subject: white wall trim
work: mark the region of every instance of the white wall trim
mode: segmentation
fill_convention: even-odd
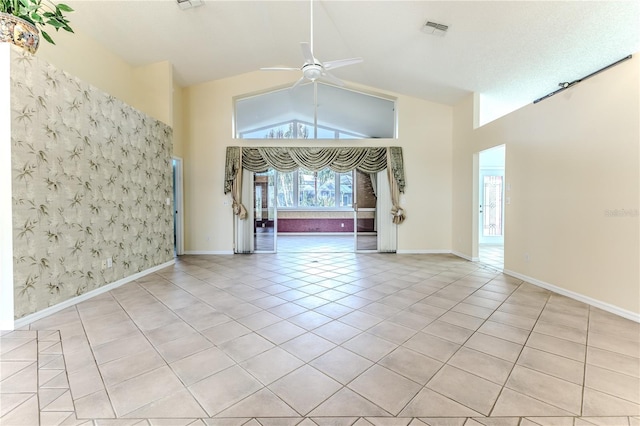
[[[13,249],[12,200],[11,120],[10,70],[11,44],[7,43],[0,43],[0,92],[2,96],[0,100],[0,235],[3,235],[0,239],[0,330],[13,330],[14,314],[14,289],[13,266]]]
[[[590,305],[603,310],[630,320],[635,322],[640,323],[640,313],[629,311],[619,307],[563,288],[510,270],[504,269],[504,274],[520,279],[537,286]]]
[[[196,250],[192,250],[190,251],[185,251],[184,254],[187,255],[232,255],[235,253],[232,251],[208,251]]]
[[[13,328],[18,329],[69,307],[119,287],[140,278],[175,264],[175,258],[169,261],[140,272],[134,274],[81,295],[44,309],[16,320]]]
[[[428,249],[410,250],[412,249],[406,250],[401,250],[399,249],[395,252],[398,254],[451,254],[452,252],[451,250],[445,249]]]
[[[289,236],[345,236],[354,238],[354,234],[353,230],[348,232],[278,232],[277,234],[279,237],[284,236],[284,237]],[[370,233],[358,233],[363,235],[375,235],[375,231]],[[347,219],[350,220],[352,219]]]
[[[478,262],[480,258],[476,257],[472,257],[457,251],[451,251],[451,254],[473,262]]]

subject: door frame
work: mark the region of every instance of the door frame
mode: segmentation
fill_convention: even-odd
[[[274,189],[274,203],[273,207],[274,215],[273,219],[274,223],[273,240],[273,250],[259,250],[254,246],[253,253],[277,253],[278,229],[278,211],[277,207],[278,181],[277,177],[278,171],[271,168],[266,172],[273,171]],[[253,176],[251,184],[252,188],[251,195],[251,208],[255,210],[256,208],[256,200],[254,196],[255,190],[255,178],[258,173],[253,173]],[[268,190],[269,186],[267,182],[267,192],[262,196],[267,198],[267,207],[269,204],[269,194]],[[254,241],[256,237],[255,222],[255,213],[252,219],[254,223]]]
[[[174,219],[175,241],[175,252],[176,256],[184,255],[184,189],[183,185],[184,179],[183,164],[183,160],[181,157],[173,156],[172,159],[173,183],[173,195],[174,195],[172,215]]]
[[[501,147],[503,147],[505,152],[503,165],[504,169],[503,202],[503,239],[506,234],[506,191],[508,186],[506,182],[506,144],[502,144],[479,151],[474,153],[472,158],[473,164],[472,195],[472,223],[471,229],[472,233],[471,240],[471,261],[479,261],[479,250],[481,226],[480,207],[481,202],[480,197],[481,173],[481,166],[480,157],[481,153],[487,151]]]

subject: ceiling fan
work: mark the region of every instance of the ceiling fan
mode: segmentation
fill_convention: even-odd
[[[327,71],[349,65],[360,63],[364,60],[360,57],[323,62],[319,61],[313,54],[313,0],[310,0],[310,13],[311,17],[310,24],[310,42],[301,42],[300,45],[304,62],[302,66],[298,68],[288,67],[273,67],[261,68],[261,70],[272,71],[284,71],[301,70],[303,75],[292,87],[292,89],[296,87],[305,81],[314,82],[319,79],[324,80],[339,86],[345,86],[342,81]]]

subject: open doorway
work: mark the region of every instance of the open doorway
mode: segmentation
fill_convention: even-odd
[[[278,172],[271,170],[261,173],[253,173],[252,208],[248,216],[252,223],[253,243],[253,251],[265,253],[286,252],[314,252],[345,253],[357,251],[377,252],[378,244],[376,215],[377,217],[376,175],[356,171],[339,173],[326,169],[316,172],[299,169],[292,172]]]
[[[178,256],[184,254],[184,237],[183,200],[183,170],[182,159],[178,157],[173,157],[172,160],[173,182],[173,211],[174,251],[174,256]]]
[[[479,152],[478,173],[478,198],[479,202],[478,227],[478,255],[480,262],[484,263],[501,270],[504,268],[504,211],[505,175],[505,144]]]

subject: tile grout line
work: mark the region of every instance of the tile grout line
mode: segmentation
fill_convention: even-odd
[[[551,296],[550,292],[547,292],[546,300],[544,305],[540,311],[533,326],[529,332],[527,338],[523,344],[518,356],[515,360],[511,369],[494,403],[489,411],[489,417],[494,410],[497,403],[505,388],[513,390],[507,387],[507,383],[513,372],[525,348],[532,334],[535,327],[543,313],[550,300]],[[518,288],[519,288],[525,284],[523,280]],[[537,398],[530,397],[537,400]],[[552,403],[548,405],[553,405]]]
[[[585,348],[584,361],[583,374],[581,394],[581,400],[580,415],[583,415],[584,411],[585,397],[585,392],[587,372],[587,366],[589,342],[589,337],[591,325],[591,314],[592,316],[591,305],[588,309],[587,326],[585,342]]]

